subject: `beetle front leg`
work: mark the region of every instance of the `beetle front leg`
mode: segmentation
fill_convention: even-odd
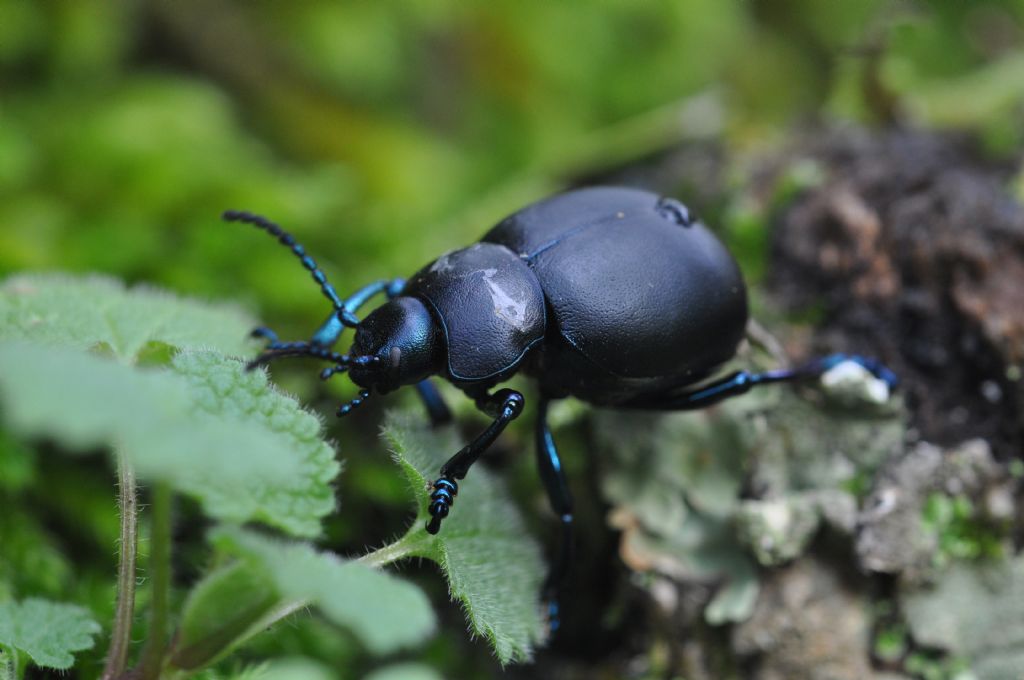
[[[486,394],[477,400],[477,407],[494,418],[493,422],[479,435],[445,463],[440,470],[440,476],[432,485],[433,491],[428,509],[431,517],[426,526],[427,533],[438,534],[442,520],[448,515],[458,490],[457,480],[464,479],[470,468],[490,446],[512,420],[519,416],[525,403],[523,395],[515,390],[502,389],[492,395]]]

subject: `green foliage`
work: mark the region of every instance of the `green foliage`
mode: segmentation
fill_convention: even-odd
[[[939,492],[928,494],[923,508],[922,521],[922,532],[936,536],[937,551],[934,557],[937,566],[943,566],[956,559],[1000,558],[1004,552],[1004,532],[990,522],[986,522],[980,515],[969,498],[962,496],[952,496]]]
[[[396,664],[385,667],[374,672],[367,676],[365,680],[441,680],[441,676],[434,670],[424,665],[407,663],[405,664]]]
[[[367,557],[415,556],[428,558],[439,565],[448,580],[451,596],[462,603],[473,633],[487,637],[502,664],[530,659],[534,647],[544,639],[545,633],[537,598],[544,568],[537,546],[526,530],[518,511],[497,479],[478,465],[462,484],[455,504],[441,531],[436,537],[426,533],[428,486],[435,478],[440,467],[460,446],[455,430],[433,431],[424,422],[407,413],[391,413],[382,430],[415,495],[418,511],[416,522],[397,543],[385,547]]]
[[[318,535],[320,519],[335,509],[335,496],[331,483],[340,470],[331,447],[323,441],[322,425],[318,418],[302,409],[295,400],[273,389],[262,372],[246,372],[241,363],[208,353],[194,353],[175,356],[172,368],[187,380],[194,414],[218,423],[220,428],[229,423],[234,442],[222,450],[223,462],[210,461],[201,466],[202,473],[188,475],[183,489],[201,498],[211,515],[230,521],[256,519],[281,528],[297,536]],[[229,474],[224,481],[216,476],[216,467],[221,463]],[[264,464],[266,475],[250,476],[253,470]],[[225,483],[230,476],[236,479],[230,484]],[[242,430],[249,432],[247,436],[238,436]]]
[[[317,535],[320,518],[334,508],[329,482],[338,471],[331,449],[318,439],[319,421],[300,410],[295,401],[273,393],[261,373],[246,373],[241,363],[215,355],[180,355],[175,361],[176,372],[152,369],[135,369],[73,350],[44,348],[18,341],[0,344],[0,396],[8,426],[24,436],[45,436],[72,450],[87,450],[95,446],[116,447],[145,479],[165,479],[179,489],[200,499],[211,516],[230,521],[261,520],[298,535]]]
[[[23,436],[47,436],[73,451],[107,446],[126,456],[143,477],[171,480],[178,489],[198,497],[212,516],[229,521],[262,520],[296,535],[313,536],[320,532],[319,520],[335,508],[331,482],[339,470],[332,449],[321,440],[319,420],[300,409],[295,401],[270,389],[263,372],[245,372],[241,363],[220,354],[247,354],[253,344],[245,339],[254,322],[230,306],[198,303],[147,288],[126,289],[115,281],[101,277],[21,276],[8,280],[0,291],[0,367],[0,395],[8,424]],[[161,356],[154,346],[184,351],[173,358],[171,370],[130,368],[139,358]],[[112,354],[117,362],[83,352],[86,348]]]
[[[421,591],[413,586],[358,562],[342,560],[328,553],[320,553],[304,543],[289,544],[242,530],[223,528],[214,532],[211,539],[218,551],[238,558],[257,569],[271,585],[280,605],[289,608],[311,604],[333,622],[349,630],[374,653],[381,654],[418,643],[435,630],[435,621],[429,603]],[[217,600],[225,606],[236,594],[226,578],[221,588],[209,589],[204,595],[206,609],[215,609]],[[208,624],[199,617],[185,617],[201,626]]]
[[[874,635],[873,653],[881,660],[888,663],[894,663],[900,660],[906,653],[908,645],[906,626],[899,624],[880,627]]]
[[[268,573],[257,565],[240,561],[217,569],[207,574],[191,591],[183,609],[178,633],[171,656],[171,664],[181,669],[198,669],[214,661],[234,648],[257,630],[257,626],[280,605],[281,600]]]
[[[10,507],[0,514],[0,533],[3,558],[0,562],[0,583],[4,583],[18,593],[30,593],[52,597],[59,596],[74,572],[70,562],[60,549],[58,541],[34,516],[17,507]]]
[[[995,674],[976,675],[970,668],[966,660],[961,658],[950,658],[926,651],[915,651],[908,655],[904,663],[904,669],[915,677],[925,680],[973,680],[978,677],[987,680],[1014,680],[1019,676],[1014,669],[1019,669],[1019,665],[1004,669],[998,669]]]
[[[93,637],[102,630],[86,610],[78,606],[33,598],[29,598],[19,603],[14,601],[0,602],[0,644],[28,655],[36,665],[57,669],[69,669],[74,663],[74,652],[88,649],[93,646]]]
[[[153,345],[163,345],[178,349],[209,349],[232,357],[250,354],[255,345],[248,337],[249,330],[256,325],[253,319],[232,305],[217,305],[182,299],[166,292],[142,286],[129,289],[117,280],[101,276],[74,277],[57,275],[21,275],[8,278],[0,288],[0,340],[19,339],[42,345],[107,351],[123,363],[136,363],[145,352],[154,350]]]

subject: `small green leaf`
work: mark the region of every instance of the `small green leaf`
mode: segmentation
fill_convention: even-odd
[[[294,401],[271,390],[262,372],[246,372],[240,362],[207,353],[181,354],[173,361],[178,374],[165,370],[135,369],[70,349],[48,348],[22,342],[0,343],[0,412],[12,429],[24,436],[46,436],[73,450],[112,446],[129,458],[140,477],[167,480],[176,488],[199,498],[210,515],[230,521],[260,520],[301,536],[318,535],[320,518],[334,509],[333,493],[329,483],[339,470],[332,449],[320,439],[320,421],[301,410]]]
[[[182,299],[163,291],[140,286],[129,289],[115,279],[96,275],[82,276],[25,274],[11,277],[0,286],[0,340],[23,339],[46,345],[87,349],[103,346],[123,361],[134,362],[150,343],[156,342],[180,349],[212,349],[224,354],[239,356],[249,354],[256,347],[248,335],[256,322],[235,306]]]
[[[374,653],[381,654],[421,642],[434,631],[435,621],[429,601],[417,587],[358,562],[343,560],[332,554],[316,552],[311,546],[301,543],[286,543],[243,530],[223,528],[212,533],[211,539],[217,548],[265,571],[283,605],[307,603],[314,605],[332,622],[349,630]]]
[[[92,638],[100,632],[100,627],[85,609],[74,605],[31,598],[20,602],[0,602],[0,644],[15,648],[27,654],[37,665],[58,669],[69,669],[74,663],[73,653],[91,648],[94,644]]]
[[[452,596],[463,604],[473,633],[485,636],[493,646],[500,662],[525,661],[531,657],[533,648],[545,638],[545,629],[538,600],[544,567],[537,544],[527,532],[518,510],[498,480],[481,465],[476,466],[460,487],[457,500],[439,535],[431,536],[423,529],[427,518],[428,480],[432,481],[447,458],[460,448],[455,429],[434,430],[409,413],[389,413],[383,432],[416,495],[419,510],[416,522],[401,540],[379,552],[399,547],[409,555],[425,557],[439,564],[448,580]]]
[[[281,599],[265,569],[251,563],[236,561],[209,574],[192,589],[184,607],[171,661],[179,669],[194,670],[213,662],[250,635],[264,617],[281,604]]]
[[[403,663],[399,664],[393,664],[377,670],[365,677],[365,680],[442,680],[442,676],[430,667],[421,664],[411,663]]]

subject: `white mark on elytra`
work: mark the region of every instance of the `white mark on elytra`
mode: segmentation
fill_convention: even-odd
[[[496,314],[521,331],[525,332],[527,328],[526,310],[527,302],[523,299],[516,299],[497,282],[492,278],[497,274],[497,269],[491,268],[482,270],[484,281],[488,286]]]

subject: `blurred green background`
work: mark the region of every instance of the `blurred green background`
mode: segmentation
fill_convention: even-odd
[[[409,275],[441,252],[470,242],[505,214],[566,186],[608,176],[679,148],[698,145],[725,159],[727,185],[705,193],[699,174],[683,172],[660,188],[694,203],[757,270],[762,224],[743,208],[751,163],[810,125],[909,125],[970,130],[994,158],[1011,158],[1024,144],[1024,2],[858,0],[498,1],[367,2],[142,0],[0,0],[0,274],[29,270],[97,271],[169,288],[184,295],[238,300],[290,339],[307,336],[329,309],[307,276],[283,249],[252,229],[218,222],[221,210],[234,207],[264,214],[290,229],[318,260],[342,294],[372,279]],[[27,494],[27,506],[45,519],[14,530],[9,515],[3,550],[21,560],[0,573],[16,596],[91,592],[99,610],[113,584],[113,557],[81,549],[83,544],[112,545],[118,531],[107,471],[96,458],[89,470],[55,471],[3,439],[2,494]],[[373,513],[375,503],[403,507],[402,485],[373,442],[377,411],[360,423],[336,426],[343,457],[365,456],[349,465],[340,482],[347,512]],[[56,537],[52,528],[82,512],[99,537]],[[330,528],[334,545],[358,550],[361,540],[383,540],[385,533],[357,537],[343,521]],[[281,380],[304,397],[317,394],[312,374],[282,371]],[[454,649],[432,651],[449,670],[464,662]],[[489,669],[487,651],[480,648],[470,666]],[[316,655],[317,642],[307,641],[288,649]],[[398,532],[404,519],[398,510],[383,525]],[[346,659],[333,640],[323,658]],[[51,492],[30,491],[46,475]]]

